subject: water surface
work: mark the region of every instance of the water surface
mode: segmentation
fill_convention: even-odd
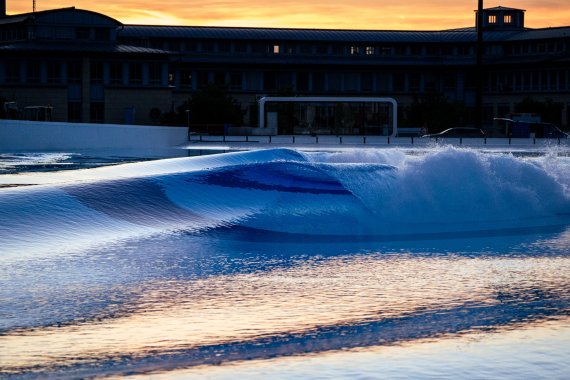
[[[283,149],[139,162],[99,168],[26,176],[34,185],[0,189],[0,301],[0,375],[11,377],[147,376],[185,378],[189,376],[267,378],[562,378],[569,372],[570,236],[570,158],[558,152],[522,155],[448,148],[411,153],[395,149],[334,152],[303,152]]]

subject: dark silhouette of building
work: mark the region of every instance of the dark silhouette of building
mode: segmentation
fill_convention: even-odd
[[[474,120],[469,115],[475,105],[475,70],[477,34],[474,27],[436,31],[333,30],[307,29],[126,25],[103,14],[72,8],[65,8],[8,16],[0,14],[0,97],[21,107],[50,105],[53,109],[52,119],[58,121],[147,124],[160,123],[166,114],[174,112],[194,93],[208,84],[226,86],[231,95],[239,100],[245,112],[246,124],[257,125],[256,101],[260,97],[280,94],[314,96],[386,96],[396,98],[401,110],[423,95],[437,93],[466,106],[466,123]],[[570,26],[530,29],[524,26],[525,10],[503,7],[483,9],[484,38],[483,119],[488,126],[494,117],[501,117],[515,110],[515,105],[527,97],[542,100],[550,99],[562,105],[560,118],[563,128],[568,125],[570,113]]]

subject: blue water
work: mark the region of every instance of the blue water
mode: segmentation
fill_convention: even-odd
[[[565,378],[570,371],[570,174],[569,154],[554,150],[522,154],[436,147],[420,151],[354,149],[340,152],[306,152],[277,149],[155,160],[94,168],[41,173],[0,175],[0,346],[0,376],[25,378],[123,376],[245,378]]]

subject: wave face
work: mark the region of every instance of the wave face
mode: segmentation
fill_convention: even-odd
[[[126,239],[143,237],[159,233],[187,232],[196,234],[233,231],[258,236],[304,236],[346,238],[355,237],[379,239],[414,235],[422,237],[510,230],[568,224],[570,217],[570,158],[553,153],[538,157],[518,157],[511,154],[486,153],[454,148],[441,148],[412,155],[400,150],[358,150],[333,153],[303,153],[286,149],[275,149],[120,165],[101,169],[91,169],[90,174],[71,180],[67,177],[42,185],[5,188],[0,191],[0,245],[5,253],[70,250]],[[50,173],[52,180],[59,173]]]

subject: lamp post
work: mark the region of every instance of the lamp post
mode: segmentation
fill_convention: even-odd
[[[483,81],[484,77],[483,72],[483,55],[484,51],[483,46],[483,0],[478,0],[478,6],[476,22],[477,37],[476,56],[476,65],[475,69],[476,73],[476,84],[475,107],[475,123],[477,128],[482,128],[483,120],[483,109],[482,105],[483,91]]]
[[[190,125],[190,109],[188,109],[185,111],[187,115],[188,136],[189,135],[191,134]]]

